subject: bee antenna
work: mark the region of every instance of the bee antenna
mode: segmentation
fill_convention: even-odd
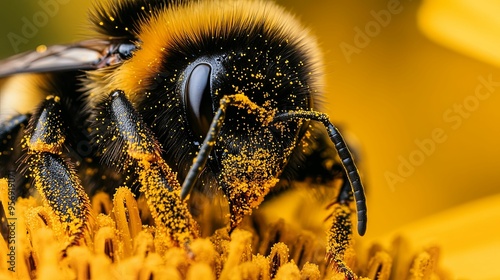
[[[189,195],[193,189],[199,176],[203,170],[211,152],[215,144],[215,140],[217,139],[225,117],[225,107],[227,106],[222,106],[222,101],[221,104],[214,116],[208,132],[204,140],[196,158],[187,175],[182,185],[181,192],[180,196],[182,200],[186,199]]]
[[[187,198],[193,189],[199,176],[204,168],[218,136],[221,128],[224,122],[226,108],[232,105],[234,106],[240,104],[247,106],[255,105],[245,96],[241,94],[231,95],[223,96],[220,101],[220,105],[213,118],[207,134],[201,146],[200,150],[182,185],[180,195],[182,200]]]
[[[356,204],[358,223],[358,232],[361,236],[365,234],[367,225],[367,213],[366,200],[363,186],[362,185],[359,173],[355,164],[351,153],[348,148],[346,143],[337,127],[334,126],[327,115],[325,114],[313,111],[291,111],[275,115],[272,123],[295,120],[312,120],[320,122],[325,126],[326,130],[338,153],[346,173],[352,189]]]

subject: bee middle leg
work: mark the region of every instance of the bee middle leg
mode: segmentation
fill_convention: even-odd
[[[80,245],[83,241],[83,237],[91,225],[89,198],[83,188],[72,164],[63,154],[63,145],[66,140],[64,119],[62,115],[64,110],[59,98],[55,96],[49,96],[38,110],[31,118],[23,143],[27,150],[27,161],[29,173],[37,190],[43,198],[44,203],[48,205],[67,229],[70,238],[69,243],[64,250],[63,255],[67,248],[74,245]]]
[[[353,232],[352,229],[353,227],[351,217],[351,209],[349,205],[354,199],[352,194],[350,182],[345,174],[344,175],[343,182],[338,196],[333,203],[328,206],[331,212],[327,220],[333,219],[332,225],[327,233],[328,244],[327,247],[326,258],[328,263],[334,266],[335,269],[345,275],[347,279],[355,279],[354,273],[347,264],[345,259],[347,250],[352,247]]]

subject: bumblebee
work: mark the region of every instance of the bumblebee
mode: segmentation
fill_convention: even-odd
[[[22,174],[27,174],[43,200],[67,227],[71,240],[67,247],[83,244],[83,234],[91,224],[89,197],[102,189],[111,193],[119,185],[138,185],[139,192],[145,197],[156,225],[161,225],[175,246],[189,246],[190,241],[199,236],[198,226],[190,211],[189,199],[195,192],[211,195],[221,191],[229,206],[229,230],[236,228],[244,217],[261,204],[269,193],[289,182],[310,177],[326,180],[343,180],[341,188],[333,203],[347,205],[354,201],[357,209],[358,234],[365,234],[367,220],[364,190],[352,156],[338,129],[331,123],[327,115],[319,112],[320,100],[323,93],[321,56],[316,41],[293,16],[274,3],[257,0],[234,1],[214,0],[122,0],[95,4],[90,13],[93,33],[91,38],[74,44],[52,46],[15,56],[0,63],[0,76],[35,80],[32,86],[26,86],[24,94],[47,96],[34,111],[21,112],[3,120],[0,124],[1,177],[7,177],[10,170],[20,170],[18,165],[24,166]],[[352,230],[346,216],[332,226],[339,231],[333,240],[340,245],[350,237]],[[347,271],[340,259],[343,249],[331,245],[330,258]],[[32,188],[26,188],[24,178],[17,177],[18,196],[30,195]],[[323,162],[334,159],[334,165],[325,167]],[[340,161],[332,152],[336,148]]]

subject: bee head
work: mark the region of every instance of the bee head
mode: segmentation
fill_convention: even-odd
[[[111,12],[103,12],[94,20],[101,32],[110,35],[125,37],[136,46],[129,58],[107,74],[105,91],[118,88],[123,90],[153,128],[162,143],[166,160],[181,177],[185,175],[205,136],[222,97],[242,93],[253,103],[269,112],[284,112],[292,110],[310,110],[316,107],[316,98],[321,89],[320,61],[316,44],[306,29],[301,26],[294,17],[275,4],[261,1],[190,1],[141,3],[147,1],[125,1],[121,9],[133,10],[132,6],[136,5],[137,19],[135,23],[121,22],[119,17],[108,16]],[[296,120],[278,126],[264,125],[257,113],[231,105],[226,111],[226,117],[203,177],[212,177],[215,182],[229,183],[236,174],[245,179],[240,184],[264,183],[272,185],[283,169],[292,151],[297,145],[303,122]],[[152,5],[159,5],[159,9],[148,9]],[[232,166],[233,174],[227,172]]]

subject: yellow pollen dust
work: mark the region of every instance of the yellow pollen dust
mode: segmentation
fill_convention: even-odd
[[[47,50],[47,46],[45,45],[39,45],[38,47],[37,45],[36,52],[41,53],[45,52]]]

